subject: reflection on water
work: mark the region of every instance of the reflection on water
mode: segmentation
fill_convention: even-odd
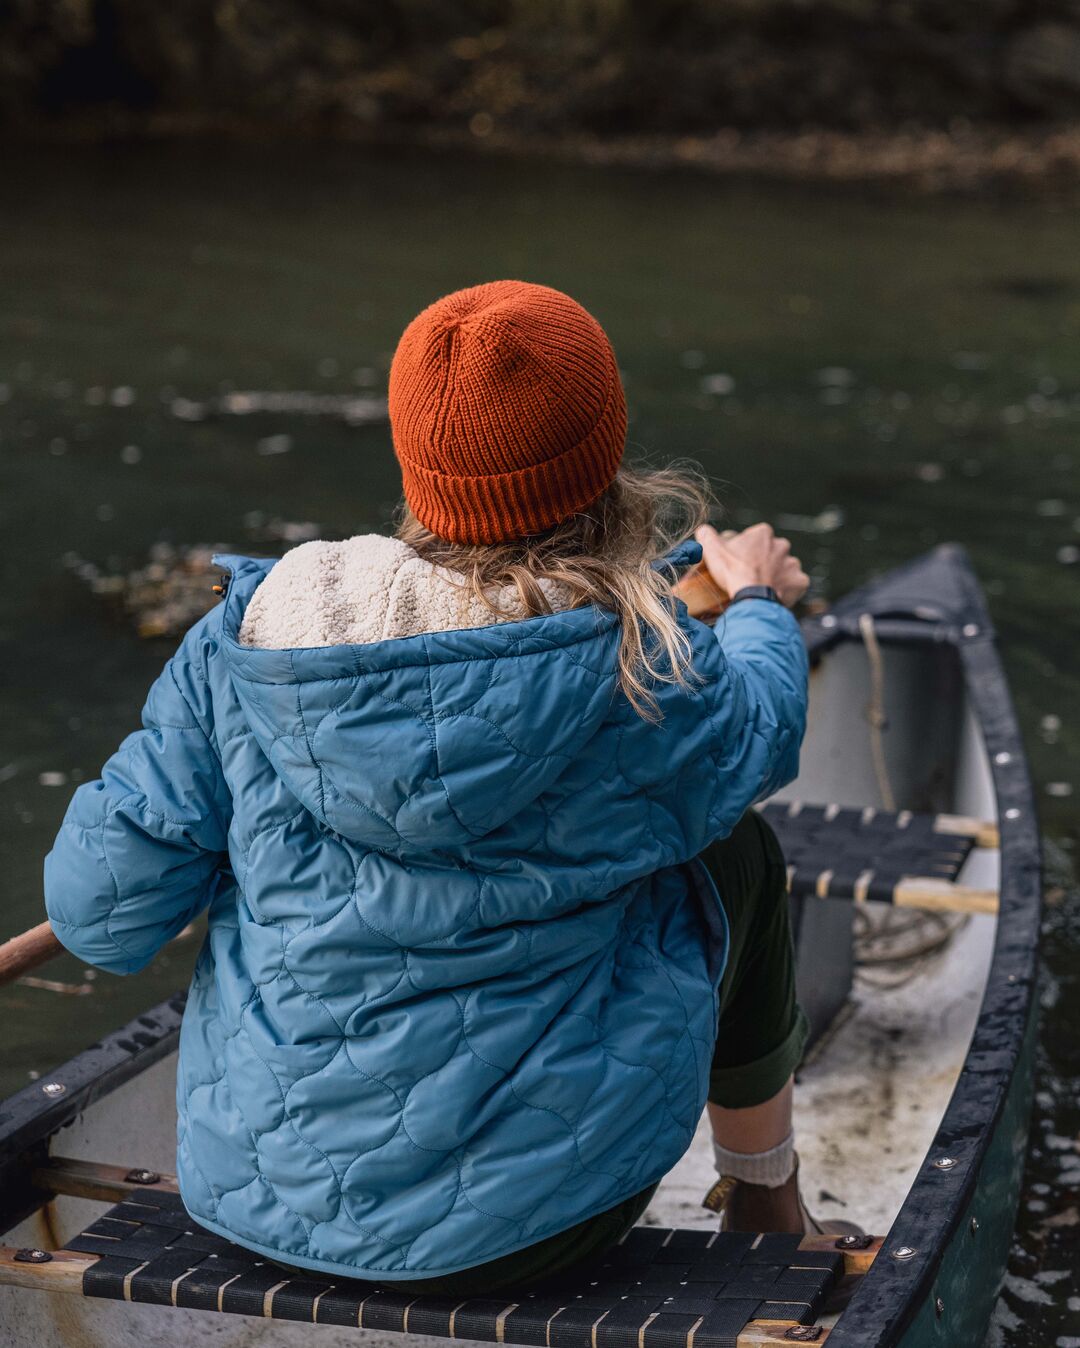
[[[1080,569],[1080,220],[1054,205],[886,201],[846,193],[746,186],[699,178],[333,148],[282,153],[248,149],[71,149],[8,155],[4,198],[5,280],[0,303],[0,432],[5,734],[0,745],[0,841],[5,869],[5,934],[40,920],[40,867],[69,796],[126,734],[172,643],[144,641],[94,593],[95,580],[170,560],[189,544],[273,553],[317,531],[334,537],[385,526],[398,494],[382,403],[389,357],[404,322],[439,293],[482,279],[516,275],[566,288],[597,313],[613,337],[627,384],[635,455],[695,457],[711,471],[735,523],[770,515],[789,530],[824,596],[948,538],[969,547],[991,598],[1055,851],[1047,936],[1048,990],[1035,1147],[1012,1278],[994,1335],[1009,1343],[1052,1343],[1080,1286],[1065,1252],[1080,1222],[1080,1168],[1077,1164],[1080,992],[1074,969],[1080,907],[1070,858],[1076,841],[1073,790],[1080,782],[1080,610],[1075,599]],[[0,993],[0,1006],[20,1027],[5,1049],[0,1086],[10,1090],[183,982],[194,950],[189,940],[134,979],[88,978],[75,960],[60,960],[41,976],[79,993],[25,985]]]

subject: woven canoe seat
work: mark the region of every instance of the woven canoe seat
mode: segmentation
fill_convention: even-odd
[[[826,1299],[845,1271],[845,1254],[827,1239],[638,1227],[594,1265],[530,1290],[467,1300],[411,1294],[373,1283],[320,1274],[292,1276],[271,1262],[199,1227],[187,1214],[177,1194],[156,1189],[129,1194],[56,1254],[70,1290],[94,1297],[359,1328],[559,1348],[740,1348],[744,1345],[824,1340],[812,1327]],[[48,1278],[50,1265],[24,1269],[23,1283],[38,1273]]]
[[[760,809],[776,833],[788,864],[789,887],[794,896],[883,901],[891,903],[916,902],[920,888],[913,880],[922,881],[920,892],[941,898],[924,906],[963,907],[963,896],[953,893],[956,903],[949,902],[950,890],[973,847],[992,841],[992,828],[973,820],[906,811],[894,812],[796,803],[769,803]]]

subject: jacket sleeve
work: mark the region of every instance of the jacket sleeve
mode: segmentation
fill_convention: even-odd
[[[808,696],[808,658],[798,621],[789,610],[772,601],[753,599],[732,606],[717,623],[715,633],[722,652],[724,713],[721,718],[719,751],[725,767],[721,809],[724,832],[729,831],[749,806],[767,797],[798,776],[800,746],[805,733]]]
[[[215,891],[220,866],[226,861],[231,801],[213,739],[212,708],[203,661],[203,632],[218,611],[213,610],[190,630],[150,690],[142,711],[143,728],[128,735],[102,768],[100,779],[79,786],[71,800],[54,844],[44,863],[44,894],[49,921],[58,939],[77,957],[113,973],[135,973],[208,904]]]

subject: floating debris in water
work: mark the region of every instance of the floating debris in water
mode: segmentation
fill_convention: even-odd
[[[828,534],[836,531],[843,526],[845,518],[843,510],[838,506],[830,505],[814,516],[781,512],[775,516],[775,524],[780,530],[813,534]]]
[[[124,616],[133,619],[138,634],[145,638],[181,635],[218,601],[211,588],[219,572],[211,561],[212,553],[230,551],[226,545],[200,545],[178,548],[159,542],[152,547],[148,564],[125,574],[105,575],[92,563],[79,560],[72,568],[77,575],[88,582],[93,593],[118,603]]]
[[[94,594],[110,603],[123,618],[132,622],[141,638],[178,637],[219,601],[212,588],[220,576],[219,568],[212,563],[213,554],[245,551],[228,543],[202,544],[179,546],[161,541],[151,547],[147,563],[126,573],[118,567],[111,573],[70,551],[62,555],[62,564],[87,585]],[[309,521],[289,521],[254,511],[244,516],[244,524],[251,537],[271,543],[291,545],[318,537],[321,526]],[[82,774],[74,769],[68,775],[71,780]],[[279,547],[268,549],[274,556],[281,551]]]
[[[1049,744],[1056,743],[1062,726],[1062,719],[1057,714],[1045,714],[1040,721],[1040,734],[1044,741]]]
[[[834,406],[846,404],[850,401],[850,393],[846,387],[836,386],[827,386],[822,389],[818,396],[821,404]]]
[[[127,445],[121,450],[120,455],[122,462],[129,465],[133,465],[141,461],[142,457],[142,451],[137,445]]]
[[[376,381],[376,371],[371,367],[358,367],[353,371],[352,378],[353,382],[359,387],[372,387]]]
[[[38,781],[39,785],[47,787],[58,787],[66,785],[68,781],[68,773],[57,770],[51,770],[38,773]]]
[[[1057,550],[1056,555],[1058,562],[1067,565],[1076,564],[1080,559],[1080,547],[1072,544],[1067,544],[1062,546]]]
[[[49,447],[50,454],[54,456],[60,456],[66,453],[67,447],[67,442],[61,437],[55,437],[50,440]]]
[[[1067,507],[1065,502],[1057,499],[1046,499],[1038,502],[1036,506],[1036,513],[1041,516],[1049,518],[1062,516],[1067,513]]]
[[[704,393],[720,396],[725,396],[734,392],[736,385],[734,378],[726,373],[714,373],[703,377],[701,381],[701,387]]]
[[[244,524],[253,538],[260,541],[283,542],[293,544],[312,540],[319,537],[321,526],[313,521],[288,521],[275,516],[267,518],[263,512],[254,511],[246,514],[243,518]]]
[[[1007,424],[1018,424],[1024,421],[1026,416],[1026,412],[1024,407],[1019,405],[1012,405],[1004,407],[1000,414],[1001,420]]]
[[[242,415],[261,414],[339,417],[351,426],[386,420],[387,404],[385,399],[367,395],[322,393],[302,391],[266,392],[246,391],[230,391],[202,402],[179,396],[171,398],[170,407],[171,414],[179,420],[197,422],[216,415]]]
[[[1055,798],[1067,798],[1073,794],[1073,785],[1068,782],[1058,781],[1060,782],[1048,782],[1045,788],[1046,794]]]
[[[333,378],[338,374],[339,366],[337,359],[332,357],[325,357],[318,362],[317,369],[318,375],[323,378]]]
[[[1003,1287],[1018,1299],[1026,1303],[1050,1306],[1054,1305],[1054,1298],[1037,1285],[1034,1281],[1014,1274],[1006,1274],[1003,1280]]]
[[[927,462],[916,465],[915,474],[918,479],[925,483],[936,483],[942,480],[945,475],[944,467],[939,463]]]
[[[171,402],[170,409],[174,417],[181,420],[195,422],[203,420],[207,414],[206,404],[182,397],[174,397]]]
[[[683,351],[680,358],[682,364],[685,368],[694,370],[701,369],[705,361],[705,355],[702,351],[695,349],[689,349]]]
[[[77,984],[44,978],[32,975],[23,975],[16,980],[19,986],[43,990],[70,996],[85,996],[90,994],[95,990],[90,982],[85,982]]]
[[[98,520],[102,522],[111,522],[115,517],[115,508],[109,503],[101,503],[96,508],[95,513]]]
[[[118,386],[112,390],[109,399],[110,403],[115,407],[127,407],[132,405],[135,401],[136,397],[135,390],[129,386]]]
[[[290,451],[293,443],[291,435],[285,434],[275,434],[258,440],[256,444],[257,453],[266,456],[282,454]]]
[[[913,400],[910,394],[904,391],[896,391],[891,395],[890,402],[893,409],[900,411],[909,410],[913,404]]]
[[[5,383],[0,383],[0,404],[6,403],[10,400],[11,394],[11,389],[9,384]]]
[[[991,361],[990,356],[984,353],[963,351],[958,351],[953,353],[951,361],[955,369],[969,371],[981,371],[989,368]]]
[[[847,388],[855,384],[855,375],[853,371],[845,367],[831,366],[817,370],[814,376],[817,382],[822,385],[843,388]]]
[[[107,395],[106,390],[100,386],[93,386],[85,390],[84,399],[85,403],[90,406],[100,406],[104,405]]]

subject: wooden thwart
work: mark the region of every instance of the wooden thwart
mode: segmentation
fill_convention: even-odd
[[[976,888],[930,877],[911,877],[905,879],[894,889],[892,902],[895,906],[908,907],[929,911],[945,911],[963,913],[983,913],[996,914],[999,909],[999,894],[997,890]]]
[[[875,1259],[882,1247],[883,1238],[872,1238],[869,1245],[862,1249],[842,1249],[845,1276],[860,1276],[868,1272]],[[799,1242],[799,1249],[809,1252],[829,1252],[837,1250],[837,1237],[826,1235],[807,1235]]]
[[[1000,847],[1000,832],[996,822],[981,820],[973,817],[948,814],[937,814],[934,824],[935,831],[942,834],[972,838],[977,848],[997,849]]]
[[[175,1193],[179,1191],[175,1176],[141,1169],[133,1169],[62,1157],[52,1157],[47,1163],[33,1170],[31,1176],[33,1185],[50,1193],[113,1202],[117,1202],[134,1193],[151,1191]]]
[[[42,1291],[81,1294],[83,1277],[87,1268],[97,1261],[98,1256],[90,1256],[63,1250],[52,1251],[50,1262],[40,1263],[21,1262],[15,1257],[19,1252],[16,1247],[0,1246],[0,1284],[24,1287]]]

